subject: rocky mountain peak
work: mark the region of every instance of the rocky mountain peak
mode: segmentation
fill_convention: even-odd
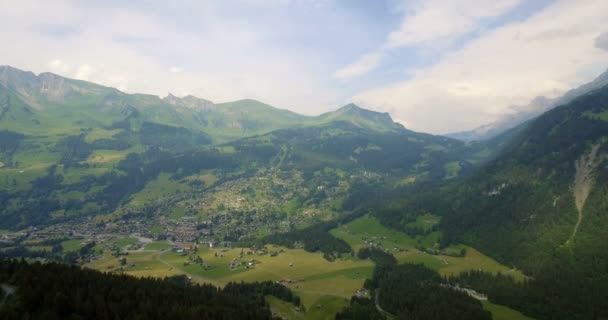
[[[188,95],[181,98],[170,93],[162,100],[173,106],[180,107],[204,111],[209,110],[215,108],[215,104],[208,100],[199,98],[192,95]]]

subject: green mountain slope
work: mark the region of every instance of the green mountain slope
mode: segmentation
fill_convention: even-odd
[[[498,255],[503,259],[535,273],[542,269],[556,251],[572,251],[585,250],[595,246],[591,239],[599,239],[604,235],[602,229],[596,227],[608,224],[608,216],[600,214],[606,194],[606,153],[608,149],[608,122],[601,118],[608,110],[608,88],[605,87],[546,113],[534,121],[513,140],[502,156],[465,184],[458,187],[454,197],[458,197],[462,207],[453,208],[446,213],[444,222],[448,237],[467,241]]]
[[[342,214],[340,202],[347,198],[353,185],[357,183],[378,183],[392,185],[410,184],[421,181],[438,181],[472,171],[473,163],[465,159],[471,150],[463,143],[455,140],[407,131],[388,133],[380,133],[346,122],[332,122],[321,126],[279,130],[268,134],[239,140],[218,146],[210,146],[192,150],[179,150],[168,137],[178,137],[183,144],[189,138],[195,145],[197,137],[188,136],[188,132],[172,131],[171,127],[145,122],[137,135],[133,134],[129,139],[137,139],[148,147],[141,150],[113,139],[104,139],[88,142],[85,135],[63,137],[50,152],[53,158],[35,160],[37,150],[22,152],[23,146],[6,144],[6,151],[1,154],[6,166],[0,170],[0,182],[5,190],[2,195],[2,227],[14,229],[34,225],[47,225],[88,216],[127,211],[132,213],[143,212],[142,201],[149,207],[156,207],[154,203],[145,200],[160,177],[168,177],[159,187],[168,190],[149,199],[171,198],[174,193],[190,194],[197,199],[230,197],[239,198],[245,190],[255,189],[247,210],[258,210],[262,208],[282,214],[290,213],[289,217],[273,219],[269,224],[287,221],[291,224],[309,223],[318,219],[331,219]],[[242,204],[232,206],[230,201],[201,201],[205,203],[199,212],[200,216],[232,209],[244,209]],[[27,146],[32,138],[4,130],[2,141],[19,140],[18,144]],[[179,205],[180,199],[164,201],[160,207],[171,210]],[[301,215],[310,210],[324,214],[302,222]],[[198,182],[201,175],[214,178]],[[43,160],[49,161],[47,166],[43,166]],[[455,164],[458,168],[457,173],[452,169]],[[247,225],[246,221],[235,221]],[[272,180],[269,184],[261,181]]]
[[[219,104],[191,96],[180,98],[170,95],[162,99],[152,95],[126,94],[115,89],[46,73],[38,75],[9,67],[0,67],[0,202],[1,228],[16,229],[73,222],[84,217],[103,217],[112,221],[141,217],[144,211],[160,213],[183,212],[182,207],[187,207],[176,194],[187,194],[194,199],[204,199],[197,214],[203,219],[218,212],[266,211],[276,213],[272,219],[256,213],[253,219],[260,223],[252,227],[238,220],[224,229],[240,230],[229,237],[249,235],[267,225],[269,232],[331,219],[344,214],[342,205],[355,185],[374,183],[391,188],[423,182],[457,178],[471,172],[473,166],[493,153],[484,145],[467,145],[457,140],[409,131],[393,121],[388,114],[363,109],[352,104],[316,117],[305,116],[270,106],[254,100],[244,100]],[[242,198],[242,190],[260,190],[250,194],[251,201],[246,205],[225,200]]]
[[[42,134],[50,132],[58,134],[74,134],[87,129],[102,129],[114,128],[138,130],[143,122],[150,122],[204,133],[210,136],[213,142],[218,143],[254,135],[267,133],[277,129],[321,124],[337,120],[350,121],[364,127],[368,127],[382,131],[388,131],[398,127],[387,114],[382,114],[349,105],[335,112],[316,117],[304,116],[250,99],[218,104],[192,96],[180,98],[170,95],[162,99],[156,96],[140,94],[127,94],[114,89],[87,82],[65,78],[51,73],[43,73],[37,76],[32,73],[5,66],[0,66],[0,98],[1,106],[0,127],[26,134]]]
[[[393,121],[388,113],[381,113],[368,110],[351,103],[335,111],[326,113],[319,116],[317,121],[321,123],[326,123],[334,121],[346,121],[362,128],[366,128],[381,132],[402,131],[404,127],[394,122]]]
[[[514,137],[500,155],[472,176],[460,182],[420,190],[415,194],[402,195],[398,201],[400,211],[412,215],[428,212],[442,216],[438,229],[442,232],[442,243],[466,243],[501,261],[524,271],[531,278],[523,284],[518,284],[507,278],[475,273],[455,280],[488,293],[495,302],[508,305],[540,319],[566,318],[571,319],[600,319],[608,316],[603,297],[608,296],[608,248],[606,227],[608,223],[608,119],[608,87],[603,87],[547,112],[528,124],[511,133]],[[403,216],[395,211],[385,210],[378,215],[385,224],[405,228]]]

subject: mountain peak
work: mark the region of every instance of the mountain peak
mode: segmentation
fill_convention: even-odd
[[[404,129],[400,124],[394,122],[390,115],[390,114],[370,110],[361,107],[353,103],[350,103],[334,111],[326,113],[320,116],[328,122],[333,121],[346,121],[358,126],[379,131],[394,131]]]
[[[215,104],[208,100],[196,97],[192,95],[188,95],[181,98],[176,96],[171,93],[167,93],[169,94],[162,100],[173,106],[199,110],[209,110],[214,108]]]
[[[36,76],[33,72],[25,71],[9,66],[0,66],[0,84],[8,88],[14,89],[25,86],[33,86],[36,81]]]
[[[341,110],[362,110],[364,109],[355,104],[351,102],[351,103],[348,104],[338,109]]]
[[[606,70],[595,79],[594,82],[604,81],[608,81],[608,69]]]

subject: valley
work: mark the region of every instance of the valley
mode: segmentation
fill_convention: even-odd
[[[296,314],[298,318],[307,319],[331,318],[346,305],[351,296],[360,294],[364,295],[363,282],[371,277],[374,264],[368,260],[363,260],[351,255],[344,255],[332,262],[323,259],[322,254],[306,252],[302,249],[293,249],[272,245],[267,245],[260,249],[219,246],[213,249],[203,244],[195,249],[180,249],[185,246],[164,241],[156,241],[143,244],[133,237],[131,242],[121,241],[120,255],[99,245],[93,249],[95,257],[84,266],[102,271],[124,273],[140,277],[163,277],[181,274],[187,274],[194,282],[209,283],[222,286],[230,282],[271,280],[283,283],[301,297],[305,311],[297,312],[294,306],[285,306],[276,301],[270,305],[275,309]],[[355,250],[372,245],[392,252],[400,263],[421,263],[445,275],[454,275],[467,270],[480,269],[490,272],[508,274],[522,281],[523,277],[520,271],[509,269],[474,249],[466,246],[455,246],[450,248],[443,254],[430,254],[419,250],[415,247],[420,244],[432,246],[436,244],[433,240],[437,235],[413,238],[403,233],[386,228],[371,216],[364,216],[330,231],[337,237],[346,240]],[[509,312],[495,306],[494,314],[498,315]],[[463,249],[467,251],[463,257],[458,256]],[[123,258],[127,259],[123,266],[120,262]],[[199,256],[203,260],[194,263]]]
[[[384,319],[388,313],[400,318],[434,315],[438,320],[455,311],[464,319],[550,319],[563,314],[582,320],[602,314],[590,292],[604,290],[605,235],[607,129],[604,114],[608,108],[607,88],[585,93],[535,119],[485,141],[469,142],[412,131],[393,121],[389,114],[371,111],[352,104],[318,116],[303,116],[250,99],[218,104],[194,97],[159,97],[124,93],[115,89],[49,74],[36,75],[4,66],[0,70],[0,101],[4,110],[0,122],[0,255],[7,261],[24,258],[23,272],[57,262],[78,268],[88,277],[132,276],[133,281],[161,281],[199,289],[212,284],[218,295],[236,284],[264,311],[289,319]],[[591,269],[599,278],[586,276]]]

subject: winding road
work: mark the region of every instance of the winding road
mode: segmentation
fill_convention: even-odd
[[[375,304],[378,311],[388,319],[394,319],[398,318],[394,315],[388,312],[381,307],[379,303],[379,297],[380,291],[381,290],[377,289],[375,291]]]

